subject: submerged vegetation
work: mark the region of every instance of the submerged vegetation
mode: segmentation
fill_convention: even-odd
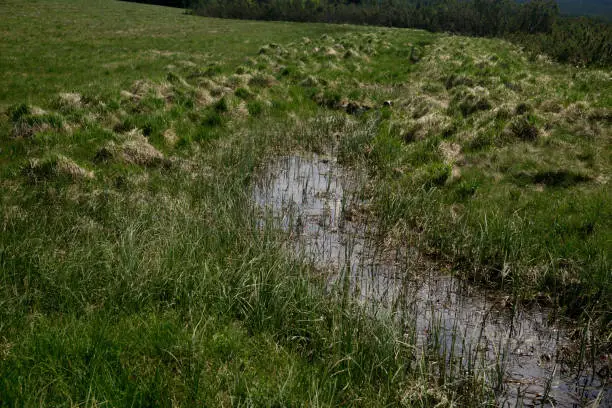
[[[575,317],[573,340],[579,346],[554,357],[568,365],[591,365],[603,384],[609,380],[612,204],[609,191],[612,120],[612,78],[609,70],[560,65],[541,55],[533,59],[516,45],[502,40],[455,36],[405,29],[225,21],[186,16],[179,11],[135,4],[63,0],[45,2],[48,19],[33,31],[30,25],[39,8],[10,0],[0,6],[14,17],[0,22],[2,31],[28,38],[33,53],[53,48],[78,62],[50,61],[45,74],[17,42],[1,44],[2,81],[13,87],[1,93],[0,143],[0,406],[32,405],[401,406],[492,406],[504,396],[504,360],[488,366],[476,355],[456,355],[442,347],[433,321],[422,344],[413,322],[382,311],[375,315],[341,288],[328,287],[323,271],[286,250],[287,233],[262,222],[252,202],[253,185],[269,158],[301,151],[335,156],[344,166],[365,169],[365,180],[358,193],[368,205],[354,211],[378,225],[378,237],[386,248],[410,248],[439,269],[506,296],[500,307],[514,310],[531,301],[555,307],[555,314]],[[55,34],[67,26],[65,12],[79,29],[67,50],[60,49]],[[95,19],[103,36],[93,40],[86,29]],[[548,390],[534,398],[543,403],[551,401]]]

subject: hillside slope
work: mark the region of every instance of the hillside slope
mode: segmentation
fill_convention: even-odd
[[[564,367],[606,361],[610,346],[612,200],[609,185],[612,162],[612,79],[609,71],[554,64],[543,56],[531,59],[518,47],[506,41],[435,34],[417,30],[332,25],[247,22],[186,16],[176,9],[98,0],[51,0],[26,2],[11,0],[0,3],[0,29],[6,39],[0,47],[0,406],[361,406],[488,407],[508,396],[503,370],[505,350],[494,368],[480,360],[480,345],[461,356],[436,337],[445,330],[434,320],[423,333],[412,320],[364,306],[349,285],[329,285],[327,272],[287,249],[293,235],[262,225],[262,214],[253,209],[252,187],[270,157],[315,153],[363,172],[359,190],[364,206],[344,211],[342,216],[375,223],[381,249],[399,249],[411,256],[403,280],[448,273],[494,291],[483,297],[502,314],[533,302],[556,308],[551,315],[574,316],[576,354],[570,346],[559,354]],[[408,305],[411,299],[401,299],[394,306]]]

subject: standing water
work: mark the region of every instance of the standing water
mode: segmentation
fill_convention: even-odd
[[[497,297],[493,297],[454,278],[433,272],[417,273],[415,259],[419,255],[413,248],[399,248],[391,250],[380,244],[376,228],[359,209],[364,203],[353,194],[360,184],[362,174],[344,169],[333,160],[316,157],[287,156],[269,163],[254,189],[254,199],[260,211],[272,217],[261,217],[286,231],[291,235],[291,249],[318,268],[329,272],[329,287],[349,290],[375,313],[392,313],[411,323],[419,345],[423,346],[433,341],[449,360],[461,355],[461,361],[478,361],[482,368],[496,374],[490,376],[490,384],[498,390],[498,404],[503,407],[528,406],[581,407],[600,400],[600,406],[612,406],[612,390],[593,368],[574,370],[564,363],[564,356],[571,346],[563,327],[551,322],[552,310],[538,307],[507,306]]]

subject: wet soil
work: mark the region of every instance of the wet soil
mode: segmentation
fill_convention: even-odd
[[[393,248],[383,244],[375,223],[364,209],[368,203],[357,194],[365,179],[365,172],[343,168],[332,158],[311,155],[279,157],[266,165],[254,188],[253,198],[261,215],[261,222],[273,223],[290,235],[288,249],[312,263],[317,270],[326,271],[329,289],[349,292],[364,303],[373,314],[390,313],[407,327],[407,334],[414,337],[423,350],[434,348],[454,364],[476,365],[489,374],[488,381],[498,392],[498,405],[504,407],[527,406],[575,407],[588,406],[598,400],[603,407],[612,406],[612,390],[609,375],[598,375],[602,368],[584,363],[576,367],[567,356],[575,346],[568,338],[568,324],[559,321],[554,310],[543,306],[514,304],[500,294],[473,287],[453,277],[440,273],[435,267],[423,268],[425,263],[416,250],[403,244]]]

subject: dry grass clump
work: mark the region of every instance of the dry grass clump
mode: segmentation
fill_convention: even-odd
[[[517,116],[511,120],[509,124],[507,130],[514,136],[519,139],[526,141],[534,141],[537,139],[540,132],[537,126],[536,126],[532,117],[521,116]]]
[[[604,107],[600,108],[592,108],[588,114],[587,118],[590,121],[602,122],[604,125],[612,126],[612,108],[607,108]]]
[[[245,73],[243,74],[234,74],[229,77],[225,82],[225,85],[231,88],[235,89],[241,87],[247,86],[253,77],[251,74]]]
[[[235,118],[233,119],[239,120],[247,118],[249,115],[249,111],[247,103],[245,101],[241,100],[242,101],[234,101],[231,105],[229,112],[230,117]]]
[[[263,73],[259,73],[255,75],[248,81],[248,85],[254,87],[260,87],[269,88],[273,86],[279,82],[272,76],[268,74]]]
[[[75,181],[94,178],[94,172],[83,168],[71,159],[61,154],[54,154],[42,159],[30,159],[26,165],[22,169],[22,173],[34,182],[59,178],[69,179]]]
[[[224,96],[232,93],[232,88],[226,86],[218,85],[210,89],[210,93],[213,97],[217,98],[221,98]]]
[[[463,116],[468,116],[479,111],[489,110],[492,106],[489,100],[489,91],[485,88],[481,87],[469,88],[461,86],[455,89],[451,104],[461,112]]]
[[[81,94],[77,93],[60,93],[57,103],[60,108],[64,108],[77,109],[82,107],[83,102]]]
[[[408,116],[414,119],[417,119],[433,112],[440,112],[446,110],[448,106],[446,102],[428,95],[414,95],[409,100],[399,101],[398,105],[406,112]]]
[[[174,85],[169,82],[154,83],[154,82],[146,80],[137,80],[132,85],[131,89],[128,91],[122,92],[122,96],[127,99],[130,99],[136,101],[148,96],[157,99],[164,99],[169,104],[174,98]],[[181,82],[178,79],[169,75],[176,83]]]
[[[133,132],[130,136],[130,138],[124,142],[121,148],[122,158],[128,163],[149,167],[153,167],[161,165],[164,161],[164,157],[162,153],[149,143],[147,139],[140,133]]]
[[[196,103],[200,106],[210,106],[215,101],[214,99],[208,90],[203,88],[196,88],[195,93],[195,97]]]
[[[257,61],[255,65],[255,66],[260,67],[269,68],[267,67],[272,67],[276,65],[276,60],[273,58],[265,54],[261,54],[257,56]]]
[[[404,142],[409,143],[420,140],[423,140],[429,137],[444,136],[449,136],[453,131],[453,124],[451,118],[439,111],[433,111],[422,116],[417,119],[403,116],[392,120],[391,125],[391,131],[400,137]]]
[[[300,82],[300,86],[301,85],[305,87],[316,87],[320,85],[320,83],[318,79],[314,76],[312,75],[310,75]]]
[[[191,85],[181,76],[173,72],[169,72],[166,77],[167,81],[171,83],[172,85],[177,86],[178,86],[189,89],[191,88]]]
[[[562,105],[559,101],[552,99],[547,99],[540,104],[538,108],[541,111],[547,113],[559,113],[563,110],[563,106]]]
[[[169,128],[164,131],[163,136],[164,141],[166,145],[172,147],[178,142],[179,138],[176,133],[176,132],[173,128]]]
[[[157,99],[163,99],[169,102],[174,98],[174,86],[169,82],[154,83],[154,82],[146,80],[136,80],[133,84],[129,92],[130,94],[134,95],[133,99],[138,100],[147,96],[151,96]],[[124,93],[125,97],[129,96],[131,95]],[[179,81],[177,77],[172,79]]]
[[[338,58],[339,53],[335,48],[331,47],[328,47],[322,50],[323,55],[329,58]]]
[[[12,134],[14,138],[28,138],[39,132],[41,132],[52,129],[52,127],[49,123],[43,122],[38,123],[34,122],[24,121],[26,120],[21,120],[14,124]]]
[[[263,46],[259,49],[259,54],[261,55],[265,54],[270,55],[281,55],[285,53],[286,52],[284,48],[278,44],[274,43],[270,43]]]
[[[410,384],[403,393],[400,404],[403,407],[426,406],[430,406],[438,408],[448,408],[455,407],[456,403],[452,399],[442,387],[433,387],[429,384],[421,382]]]
[[[336,71],[341,72],[345,71],[344,67],[341,65],[335,64],[334,62],[330,61],[328,61],[322,66],[326,69],[330,71]]]
[[[489,122],[492,120],[508,120],[515,116],[516,106],[510,103],[503,103],[490,111],[490,114],[483,118],[483,122]]]
[[[588,112],[590,107],[588,103],[584,101],[580,101],[568,105],[564,110],[563,115],[573,120],[586,118]]]
[[[35,106],[31,106],[30,109],[30,114],[36,116],[42,116],[47,114],[48,112],[45,110],[39,107]]]
[[[452,126],[452,121],[450,117],[440,111],[433,111],[417,119],[416,123],[424,129],[428,130],[428,133],[433,133],[448,136],[448,131],[450,131]]]
[[[213,78],[203,77],[199,77],[196,82],[196,98],[200,98],[202,100],[202,104],[207,105],[206,100],[208,100],[211,95],[215,97],[221,97],[232,92],[231,88],[225,85],[228,81],[228,78],[224,76],[217,76]]]
[[[445,162],[448,164],[460,163],[463,159],[462,149],[461,146],[457,143],[447,141],[443,141],[439,144],[438,148]]]
[[[53,113],[48,113],[42,109],[23,104],[8,108],[7,114],[12,122],[12,136],[15,138],[28,138],[40,132],[51,130],[59,131],[68,130],[65,121],[61,115]]]
[[[131,88],[129,92],[134,95],[135,95],[140,98],[147,95],[151,90],[155,89],[153,83],[147,80],[138,80],[133,83]]]
[[[74,180],[85,179],[90,179],[94,178],[94,172],[90,170],[87,170],[77,164],[71,159],[65,156],[59,155],[56,162],[55,170],[58,174],[68,176]]]
[[[210,90],[218,86],[219,86],[213,79],[206,77],[198,77],[196,81],[196,85],[197,87],[205,89]]]
[[[359,52],[353,48],[350,48],[344,53],[343,58],[347,59],[356,58],[360,58],[361,56]]]
[[[443,135],[447,135],[452,129],[452,121],[448,116],[443,114],[440,112],[431,112],[419,118],[415,121],[409,122],[410,126],[406,128],[403,135],[403,139],[408,142],[418,140],[422,140],[428,137]]]
[[[129,91],[125,90],[121,90],[120,92],[120,96],[122,100],[130,100],[135,102],[139,100],[140,98],[139,96]]]
[[[454,73],[446,78],[445,83],[446,89],[449,90],[462,85],[467,87],[471,87],[475,85],[475,81],[472,78],[462,74],[454,74]]]
[[[192,61],[188,60],[181,60],[177,63],[183,67],[188,68],[193,68],[197,67],[197,64]]]
[[[138,129],[134,129],[126,135],[126,139],[120,146],[111,141],[98,150],[95,156],[94,161],[98,163],[105,163],[113,161],[119,161],[130,164],[133,164],[145,167],[156,167],[164,164],[166,161],[163,154],[148,142],[147,138],[142,135],[142,131]],[[169,138],[173,135],[168,134]],[[164,133],[164,138],[167,136]]]

